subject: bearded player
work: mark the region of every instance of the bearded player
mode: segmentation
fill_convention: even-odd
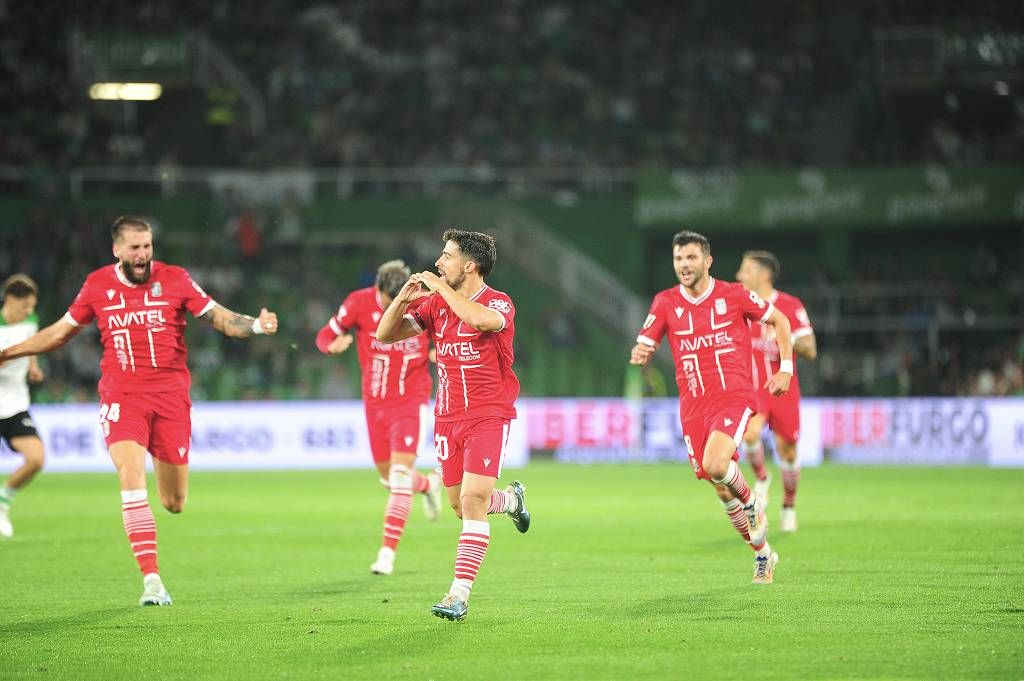
[[[454,580],[447,594],[432,609],[433,615],[455,621],[466,618],[469,595],[489,545],[490,531],[487,514],[507,513],[521,534],[529,529],[531,517],[525,505],[525,488],[516,480],[504,490],[494,489],[501,472],[520,384],[512,369],[515,308],[509,296],[486,285],[484,279],[491,271],[497,256],[494,238],[487,234],[451,229],[443,233],[443,251],[436,262],[437,274],[427,271],[411,275],[384,314],[377,329],[378,341],[395,343],[427,331],[436,346],[438,381],[435,410],[435,447],[450,505],[464,522],[456,553]],[[425,299],[412,309],[412,302]]]
[[[99,386],[101,428],[120,482],[124,529],[144,579],[140,605],[171,605],[172,599],[161,581],[157,561],[156,523],[147,496],[145,466],[146,451],[152,455],[159,495],[163,506],[172,513],[181,513],[186,502],[191,428],[190,374],[186,364],[184,333],[187,311],[204,320],[228,337],[244,338],[257,334],[275,334],[278,327],[276,315],[264,308],[256,318],[233,312],[217,304],[193,281],[185,269],[153,260],[153,229],[144,219],[125,215],[116,219],[111,228],[115,262],[90,273],[64,317],[21,343],[0,351],[0,362],[45,353],[64,345],[89,323],[96,319],[104,349]]]
[[[631,355],[631,364],[644,366],[650,361],[663,337],[668,336],[676,367],[676,379],[680,396],[680,418],[688,455],[696,476],[712,483],[735,529],[755,551],[753,583],[771,584],[779,558],[767,542],[767,520],[759,501],[751,491],[737,463],[739,445],[756,407],[756,394],[751,379],[751,346],[747,319],[774,327],[782,359],[780,371],[765,381],[765,388],[775,396],[786,393],[792,374],[790,328],[786,317],[771,305],[738,284],[715,280],[709,273],[713,261],[709,240],[699,233],[684,231],[673,236],[673,266],[680,284],[656,295]]]
[[[316,338],[317,349],[326,354],[341,354],[352,344],[354,332],[362,374],[361,388],[372,456],[382,483],[390,490],[385,513],[382,544],[371,570],[374,574],[389,575],[393,573],[396,551],[409,515],[414,494],[422,494],[427,518],[436,521],[440,510],[441,479],[435,474],[422,475],[414,470],[414,465],[421,437],[421,422],[431,389],[429,369],[430,339],[423,333],[395,343],[382,343],[377,338],[376,329],[382,315],[410,276],[410,270],[401,259],[384,262],[377,270],[375,285],[354,291],[346,297],[337,312],[319,332]]]
[[[24,458],[24,463],[15,470],[0,487],[0,538],[13,537],[13,528],[9,515],[15,497],[34,477],[44,465],[44,446],[29,413],[30,397],[28,382],[37,383],[43,380],[44,375],[35,357],[29,357],[8,363],[0,368],[0,435],[13,451]],[[10,346],[27,339],[38,331],[38,319],[35,313],[39,286],[25,274],[14,274],[2,284],[2,305],[0,309],[0,347]]]
[[[800,475],[797,448],[800,425],[799,405],[801,394],[798,377],[794,373],[788,393],[775,397],[763,388],[759,390],[757,412],[749,421],[743,447],[755,474],[754,492],[766,505],[771,479],[766,466],[761,434],[766,422],[774,434],[783,481],[784,495],[780,518],[780,531],[794,533],[797,529],[795,501]],[[775,284],[780,273],[780,264],[775,255],[767,251],[747,251],[743,257],[736,279],[745,287],[773,305],[787,317],[792,329],[793,352],[806,359],[813,360],[817,357],[816,339],[805,308],[800,299],[776,289]],[[752,329],[753,368],[754,383],[759,384],[761,377],[771,376],[780,369],[780,350],[772,327]]]

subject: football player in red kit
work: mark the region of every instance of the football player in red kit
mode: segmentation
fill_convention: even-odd
[[[377,326],[384,312],[410,276],[410,271],[400,259],[382,263],[378,269],[374,286],[358,289],[346,297],[335,314],[319,332],[316,338],[317,349],[326,354],[343,354],[355,339],[362,375],[361,388],[372,456],[382,483],[390,490],[385,513],[382,544],[371,570],[374,574],[389,575],[393,572],[397,547],[405,528],[414,494],[422,494],[427,518],[435,521],[440,511],[441,480],[434,472],[424,476],[415,471],[414,465],[421,438],[422,424],[431,389],[429,369],[430,341],[425,333],[394,343],[382,343],[377,338]]]
[[[487,234],[451,229],[443,234],[444,249],[435,264],[438,273],[426,271],[412,275],[386,310],[377,329],[378,341],[395,343],[427,331],[436,348],[438,381],[435,410],[435,446],[450,504],[463,522],[456,555],[454,580],[446,596],[431,609],[436,616],[458,621],[466,617],[470,592],[489,545],[490,531],[487,514],[507,513],[520,533],[528,531],[531,518],[525,504],[524,487],[516,480],[504,490],[494,489],[500,475],[520,385],[513,371],[513,341],[515,330],[515,307],[510,297],[484,283],[497,258],[495,240]],[[420,305],[410,308],[413,302],[422,299]]]
[[[778,556],[767,542],[767,520],[759,502],[750,490],[739,467],[737,449],[756,406],[756,394],[751,379],[751,347],[748,320],[774,327],[782,359],[780,371],[765,380],[765,388],[775,395],[786,393],[793,372],[788,320],[771,305],[739,285],[714,279],[709,271],[713,261],[709,239],[698,233],[683,231],[674,236],[672,246],[674,270],[680,284],[657,294],[631,353],[631,364],[647,365],[663,338],[668,337],[675,364],[680,400],[680,417],[688,456],[697,478],[711,481],[734,527],[755,551],[754,583],[772,583]]]
[[[761,434],[766,422],[775,436],[783,482],[784,494],[780,518],[780,531],[794,533],[797,529],[795,501],[800,472],[797,449],[800,426],[800,403],[801,393],[798,376],[794,373],[789,390],[784,396],[774,396],[762,388],[758,392],[757,413],[750,419],[743,447],[755,473],[754,492],[766,505],[771,479],[766,466]],[[785,315],[790,323],[794,353],[806,359],[813,360],[817,357],[816,339],[806,310],[799,298],[778,290],[774,286],[781,268],[775,255],[767,251],[747,251],[743,257],[737,278],[747,289],[756,293]],[[752,328],[753,374],[755,384],[759,384],[762,378],[779,371],[780,353],[773,329],[769,327]]]
[[[156,526],[146,491],[145,456],[151,453],[162,505],[172,513],[182,512],[186,501],[191,430],[190,374],[187,367],[184,334],[187,313],[206,321],[226,336],[237,337],[277,333],[277,316],[264,308],[256,318],[240,314],[218,305],[191,278],[185,269],[153,260],[153,228],[142,218],[122,215],[112,225],[114,263],[93,271],[87,278],[64,317],[23,342],[0,351],[0,362],[28,355],[42,354],[63,346],[86,325],[96,320],[104,350],[100,367],[100,425],[120,482],[124,528],[143,577],[143,593],[139,605],[170,605],[172,601],[160,578],[157,562]]]

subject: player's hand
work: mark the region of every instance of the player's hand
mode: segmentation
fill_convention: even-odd
[[[352,334],[343,334],[338,336],[328,345],[327,350],[329,354],[340,354],[346,351],[350,346],[354,340]]]
[[[766,382],[763,387],[769,391],[774,396],[780,396],[785,395],[788,391],[792,375],[785,372],[778,372]]]
[[[444,284],[444,280],[439,277],[436,273],[429,271],[425,271],[412,276],[419,278],[420,283],[427,287],[432,292],[436,291]]]
[[[272,335],[276,333],[278,329],[278,323],[277,314],[270,312],[265,308],[261,308],[261,309],[258,319],[260,325],[266,335]]]
[[[646,366],[657,350],[655,348],[643,343],[637,343],[632,349],[630,357],[630,364],[642,366]]]
[[[39,383],[43,381],[45,377],[43,370],[37,365],[30,365],[27,375],[28,381],[32,383]]]
[[[399,303],[408,305],[409,303],[429,295],[429,292],[423,290],[420,281],[420,274],[412,274],[397,295],[396,299]]]

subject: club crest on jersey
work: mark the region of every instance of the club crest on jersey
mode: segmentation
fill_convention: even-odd
[[[511,310],[511,306],[509,302],[501,299],[496,298],[489,301],[487,306],[503,314],[508,314]]]
[[[160,297],[162,294],[162,286],[161,282],[155,282],[150,289],[151,294],[155,297]]]
[[[722,315],[726,313],[727,309],[725,299],[719,298],[715,300],[714,306],[716,314]]]
[[[115,293],[114,289],[108,289],[106,292],[108,299],[108,300],[112,300],[113,297]]]

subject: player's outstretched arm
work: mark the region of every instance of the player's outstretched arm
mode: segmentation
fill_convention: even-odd
[[[49,326],[41,330],[23,342],[9,347],[0,351],[0,365],[6,361],[22,357],[46,353],[63,346],[82,329],[72,324],[65,319],[61,318]]]
[[[258,317],[254,317],[238,313],[217,304],[199,318],[208,322],[218,331],[229,337],[245,338],[255,334],[274,335],[278,328],[277,315],[263,307]]]
[[[776,308],[765,322],[774,328],[781,364],[780,371],[767,380],[764,387],[772,394],[778,396],[785,394],[788,390],[793,372],[793,345],[791,335],[791,326],[787,317]]]
[[[418,274],[413,274],[411,278],[416,278],[431,290],[441,295],[452,310],[463,322],[477,331],[486,332],[500,331],[504,328],[505,318],[497,311],[467,298],[458,293],[436,274],[427,270]]]
[[[416,328],[405,316],[406,311],[410,303],[430,294],[423,290],[415,274],[410,277],[382,315],[376,331],[377,340],[383,343],[392,343],[416,336],[419,332]]]
[[[802,336],[794,341],[793,346],[794,352],[801,357],[812,361],[816,360],[817,354],[816,339],[813,333],[808,335]]]

